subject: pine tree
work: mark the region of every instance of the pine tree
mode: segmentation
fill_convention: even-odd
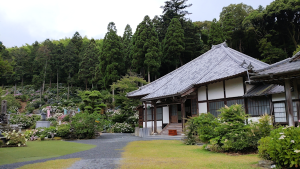
[[[143,72],[147,71],[148,75],[148,82],[150,82],[150,74],[152,73],[156,74],[156,73],[160,66],[161,62],[161,54],[159,44],[158,36],[153,25],[151,20],[149,16],[145,16],[143,21],[139,24],[133,37],[131,54],[132,62],[132,66],[135,70],[137,72],[142,72],[143,76],[144,77],[145,77],[145,73]]]
[[[111,22],[110,22],[107,28],[107,32],[104,39],[103,44],[103,46],[100,53],[99,62],[99,71],[101,79],[101,83],[103,88],[108,89],[111,84],[116,81],[120,78],[121,72],[123,72],[124,68],[124,60],[122,52],[123,47],[121,42],[121,38],[117,35],[117,30],[115,26],[115,23]]]
[[[169,26],[163,43],[163,47],[164,59],[165,60],[167,64],[175,64],[176,68],[179,63],[181,63],[182,66],[183,64],[183,62],[181,56],[181,52],[185,51],[184,50],[184,31],[178,19],[177,18],[173,18]]]
[[[92,81],[93,78],[96,72],[96,67],[98,64],[98,53],[96,48],[96,44],[94,39],[91,39],[90,43],[87,49],[85,49],[83,57],[81,63],[79,64],[79,68],[80,68],[78,73],[80,79],[84,79],[86,88],[87,91],[87,85],[88,81]]]
[[[214,18],[211,24],[211,28],[210,30],[208,42],[210,45],[214,45],[219,44],[225,41],[224,37],[222,27],[221,27],[219,22]]]

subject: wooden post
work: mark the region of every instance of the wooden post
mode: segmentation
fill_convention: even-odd
[[[145,118],[144,116],[145,120],[145,128],[147,128],[147,104],[148,103],[144,102],[145,108]]]
[[[184,130],[185,116],[185,106],[186,96],[185,98],[181,98],[181,107],[182,121],[182,127]]]
[[[294,89],[295,99],[300,99],[299,97],[297,80],[296,78],[293,83]],[[300,113],[299,101],[296,102],[297,116],[298,118],[297,121],[299,127]]]
[[[286,79],[285,82],[285,88],[286,104],[286,108],[288,115],[288,121],[289,126],[295,126],[293,114],[293,107],[292,102],[291,89],[290,91],[291,87],[291,84],[289,79]]]
[[[156,108],[156,101],[153,101],[152,103],[154,106],[154,133],[157,133],[157,121]]]

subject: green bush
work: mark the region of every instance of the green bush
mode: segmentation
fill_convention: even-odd
[[[45,101],[41,100],[43,101],[38,100],[38,101],[33,102],[33,104],[32,104],[35,109],[39,108],[40,106],[41,104],[41,106],[45,104]]]
[[[206,114],[201,114],[198,118],[194,119],[196,120],[196,124],[199,124],[198,128],[197,132],[198,131],[199,138],[202,142],[206,143],[211,139],[215,137],[216,137],[215,127],[219,126],[220,124],[217,118],[216,118],[211,114],[209,112]]]
[[[21,95],[20,98],[22,102],[26,102],[29,98],[29,96],[27,95]]]
[[[265,159],[269,159],[275,162],[277,166],[285,168],[298,167],[299,167],[300,163],[300,128],[298,127],[281,127],[272,131],[269,137],[262,138],[259,142],[259,156]]]
[[[112,131],[115,133],[132,133],[133,131],[133,127],[129,124],[125,122],[123,123],[115,123],[112,127]]]
[[[0,149],[3,145],[4,143],[1,139],[0,142]]]
[[[70,115],[66,115],[62,120],[64,122],[69,122],[70,120]]]
[[[24,128],[28,128],[34,124],[36,123],[36,121],[40,120],[41,117],[38,115],[29,115],[20,114],[16,115],[11,115],[10,122],[12,124],[21,124]]]
[[[67,138],[70,136],[70,124],[62,124],[63,125],[59,125],[57,128],[57,132],[56,134],[58,137]]]
[[[26,145],[27,139],[26,141],[25,135],[19,132],[15,132],[15,130],[14,130],[11,132],[12,131],[6,132],[3,133],[4,137],[8,140],[6,143],[8,145],[16,145],[20,146],[22,145]]]
[[[6,100],[7,102],[7,109],[10,109],[12,107],[16,107],[20,109],[21,107],[21,105],[19,101],[15,99],[15,97],[11,94],[9,94],[3,97],[0,97],[0,105],[2,102],[2,100]]]
[[[103,128],[103,118],[101,114],[97,113],[90,113],[92,114],[86,113],[77,113],[76,115],[71,118],[71,122],[72,136],[73,138],[77,138],[81,139],[86,138],[93,138],[95,135],[95,131],[100,130],[98,129]]]
[[[30,104],[26,106],[25,109],[25,113],[31,113],[36,109],[31,105]]]

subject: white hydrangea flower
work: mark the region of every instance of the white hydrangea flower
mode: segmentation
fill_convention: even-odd
[[[278,139],[283,139],[287,136],[283,135],[280,135],[282,136]]]
[[[300,150],[296,150],[293,152],[298,153],[300,152]]]
[[[295,141],[293,140],[291,140],[291,143],[295,143]]]

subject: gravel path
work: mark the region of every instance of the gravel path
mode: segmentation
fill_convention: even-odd
[[[44,162],[50,160],[60,159],[77,158],[81,158],[82,160],[76,162],[69,168],[72,169],[109,169],[118,168],[121,158],[121,154],[122,150],[129,142],[141,140],[172,140],[176,139],[178,140],[182,138],[178,136],[173,137],[165,136],[152,136],[144,138],[136,137],[130,134],[120,133],[104,133],[96,139],[85,140],[81,140],[71,141],[73,142],[89,144],[97,145],[98,146],[92,149],[71,154],[53,158],[24,162],[9,164],[0,166],[0,169],[8,169],[17,168],[27,164],[31,164],[35,163]]]

